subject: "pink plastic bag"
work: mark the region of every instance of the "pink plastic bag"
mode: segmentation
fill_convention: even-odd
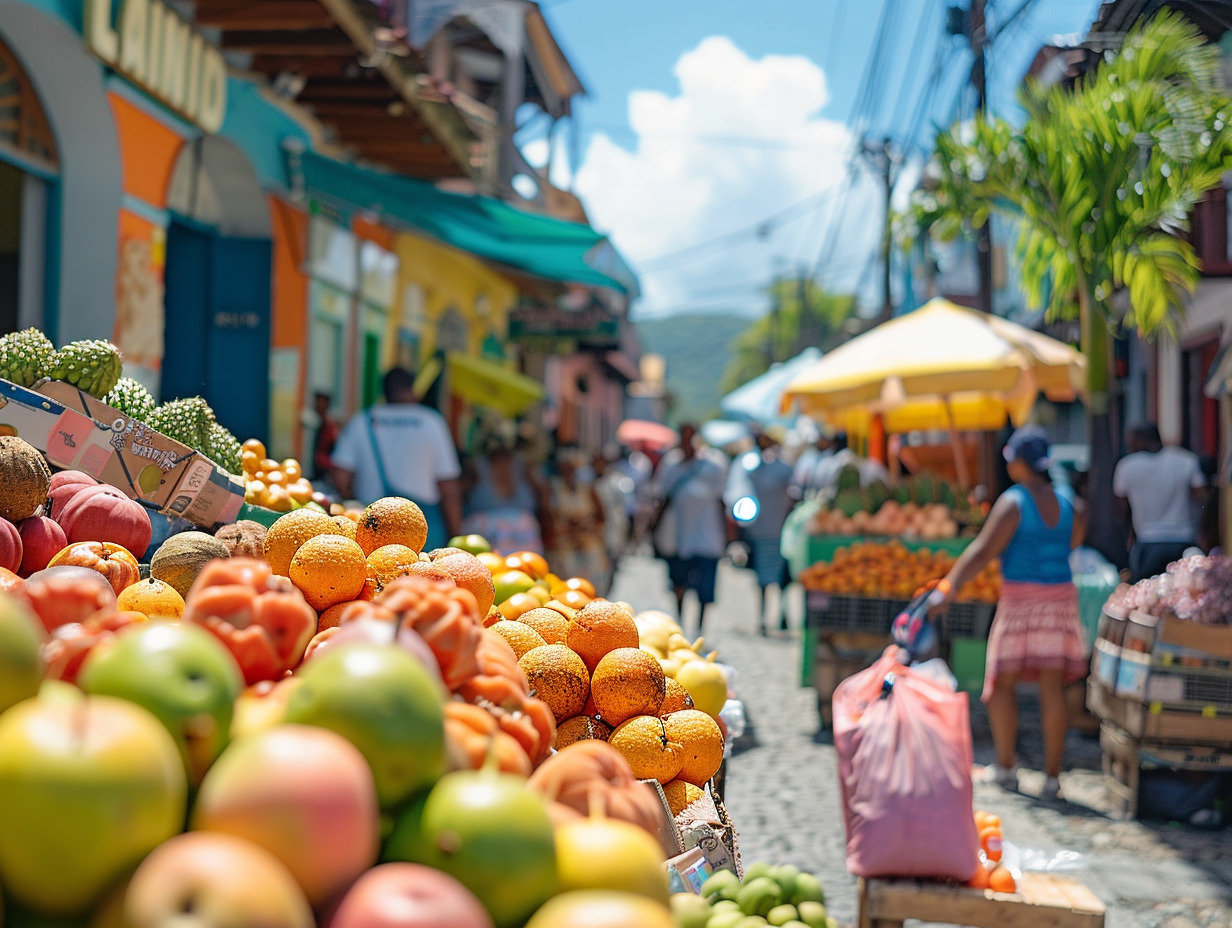
[[[969,881],[978,866],[978,837],[973,820],[971,771],[973,758],[967,693],[956,693],[898,663],[893,646],[871,667],[843,681],[833,695],[833,730],[838,757],[847,839],[847,868],[859,877],[925,877]],[[892,684],[883,699],[883,684],[892,673]]]

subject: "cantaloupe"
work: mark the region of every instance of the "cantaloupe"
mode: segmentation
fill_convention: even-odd
[[[164,542],[151,560],[150,577],[164,581],[173,587],[186,599],[189,590],[200,572],[210,560],[231,557],[231,550],[224,542],[203,532],[190,531],[175,535]]]
[[[0,440],[0,517],[14,523],[31,516],[44,504],[48,496],[51,478],[50,470],[42,454],[30,444],[17,436],[2,436]]]

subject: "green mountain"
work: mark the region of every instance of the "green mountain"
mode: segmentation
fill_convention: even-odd
[[[693,313],[636,321],[636,329],[644,351],[659,354],[665,358],[667,388],[672,400],[669,410],[669,422],[673,424],[685,421],[702,421],[719,416],[720,382],[731,355],[731,342],[748,328],[752,320],[747,316],[730,313]]]

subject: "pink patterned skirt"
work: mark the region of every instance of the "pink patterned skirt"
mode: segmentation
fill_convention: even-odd
[[[1079,613],[1077,588],[1071,583],[1042,584],[1005,581],[1003,585],[988,641],[985,677],[982,699],[987,703],[999,674],[1011,674],[1023,681],[1035,681],[1042,670],[1061,670],[1066,684],[1081,679],[1087,671],[1087,660]]]

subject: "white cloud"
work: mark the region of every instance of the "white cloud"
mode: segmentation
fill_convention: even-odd
[[[651,315],[702,304],[755,312],[765,305],[755,288],[778,271],[791,272],[815,262],[841,197],[833,196],[762,238],[751,235],[735,247],[709,252],[695,260],[671,265],[657,258],[748,227],[825,190],[842,187],[853,139],[844,124],[819,116],[829,98],[824,72],[808,58],[770,55],[753,60],[726,37],[709,37],[679,58],[674,69],[680,91],[673,96],[656,91],[633,91],[628,100],[629,123],[637,138],[631,149],[623,147],[602,131],[593,136],[576,176],[576,186],[596,227],[610,233],[619,249],[641,274],[644,296],[638,314]],[[861,174],[831,261],[821,274],[837,289],[853,289],[881,230],[876,184]]]

